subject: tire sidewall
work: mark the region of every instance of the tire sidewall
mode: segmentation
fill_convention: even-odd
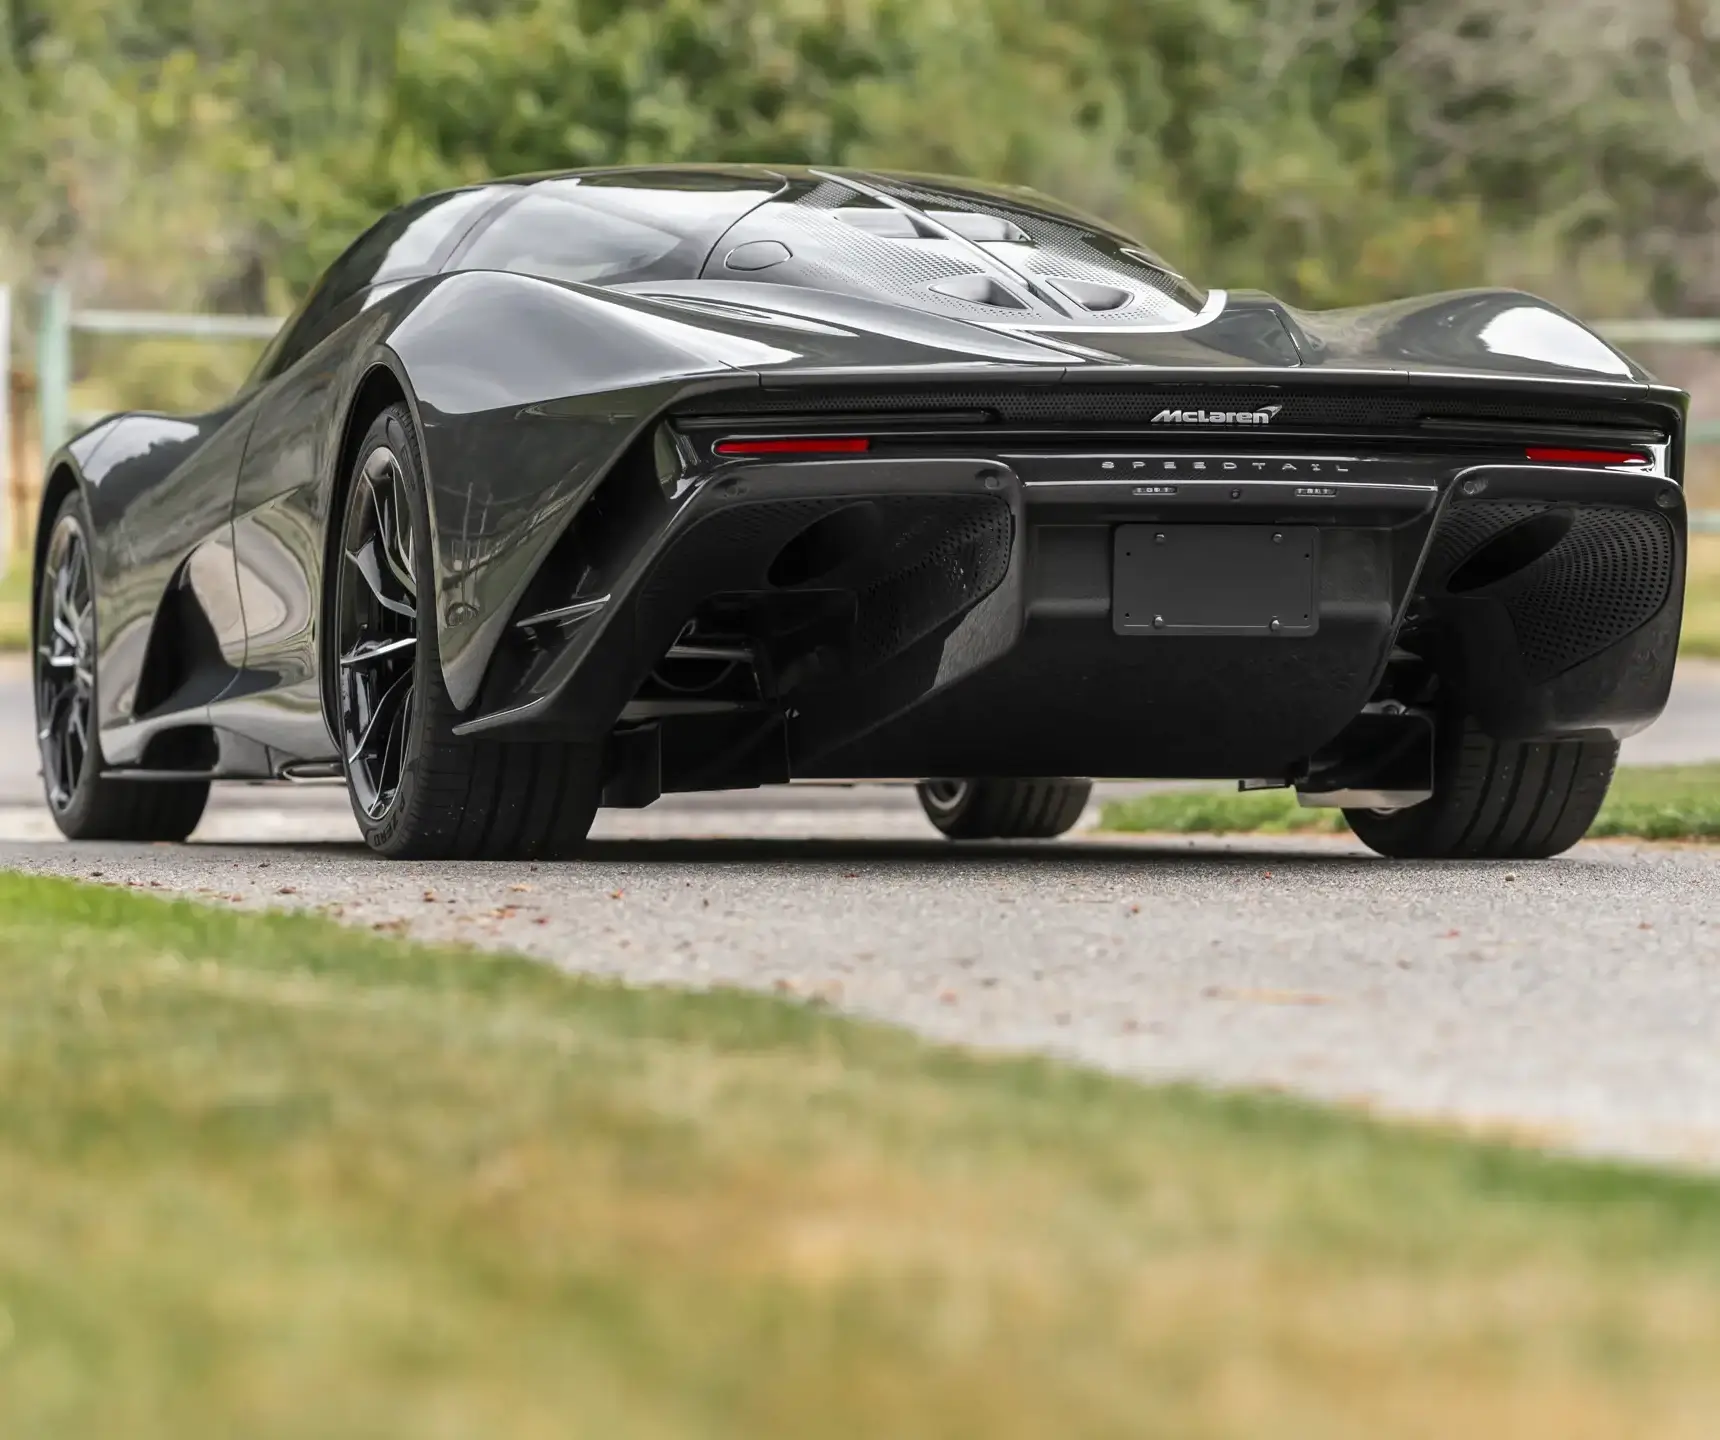
[[[431,738],[430,727],[447,707],[436,702],[444,695],[437,644],[433,552],[420,453],[412,423],[403,406],[396,404],[383,411],[368,429],[356,455],[336,522],[336,545],[330,549],[337,564],[350,508],[368,458],[380,447],[391,449],[400,468],[413,536],[413,576],[417,591],[417,642],[414,655],[413,694],[407,722],[400,781],[393,801],[380,819],[372,819],[359,804],[348,772],[347,783],[354,813],[368,845],[381,852],[391,852],[413,828],[419,804],[424,755]],[[330,660],[325,672],[329,678],[343,757],[343,770],[347,768],[338,674],[339,607],[336,599]]]
[[[98,614],[95,607],[96,573],[91,524],[82,491],[74,488],[63,500],[51,519],[41,561],[35,569],[31,617],[32,655],[31,678],[35,732],[39,734],[43,721],[41,713],[41,611],[47,592],[46,562],[53,550],[53,538],[69,518],[75,525],[82,540],[90,573],[91,601],[91,704],[90,731],[84,763],[68,804],[56,811],[49,795],[45,763],[41,775],[43,800],[62,832],[75,835],[88,825],[104,763],[100,735],[100,680]],[[36,740],[37,758],[41,765],[40,741]]]

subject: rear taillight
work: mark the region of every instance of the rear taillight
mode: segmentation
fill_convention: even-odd
[[[1600,466],[1645,465],[1649,463],[1649,457],[1639,452],[1577,448],[1545,447],[1529,447],[1525,453],[1530,462],[1554,464]]]
[[[871,439],[862,437],[795,437],[791,438],[747,440],[740,439],[719,441],[714,448],[716,454],[726,456],[797,454],[845,454],[864,453],[870,450]]]

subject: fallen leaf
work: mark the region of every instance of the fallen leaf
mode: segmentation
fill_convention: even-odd
[[[1318,1006],[1332,1003],[1331,998],[1310,992],[1269,988],[1249,987],[1235,988],[1219,986],[1205,988],[1203,995],[1207,998],[1253,1003],[1288,1006]]]

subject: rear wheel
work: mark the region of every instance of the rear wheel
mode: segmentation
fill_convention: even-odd
[[[81,495],[69,493],[53,518],[36,581],[34,680],[37,733],[45,797],[57,827],[73,840],[182,841],[193,831],[203,814],[210,788],[208,781],[133,781],[104,776],[97,717],[97,654],[93,579],[88,528]]]
[[[336,563],[334,647],[325,662],[353,809],[368,845],[391,858],[563,858],[576,852],[592,824],[600,797],[602,750],[596,745],[466,739],[452,733],[458,717],[441,676],[433,602],[432,549],[417,442],[404,405],[385,410],[367,431],[347,493]]]
[[[1394,813],[1351,809],[1344,813],[1354,833],[1373,850],[1387,857],[1429,859],[1461,858],[1540,859],[1560,854],[1578,842],[1595,820],[1609,788],[1620,749],[1615,741],[1495,741],[1467,720],[1444,728],[1436,748],[1433,798]]]
[[[1020,838],[1050,838],[1066,833],[1080,818],[1091,792],[1091,781],[1064,779],[937,779],[921,782],[917,788],[922,807],[934,825],[947,836],[958,839]]]

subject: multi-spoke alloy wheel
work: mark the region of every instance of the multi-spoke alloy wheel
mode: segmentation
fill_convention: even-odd
[[[205,779],[139,781],[104,772],[98,720],[99,651],[96,620],[97,570],[88,518],[79,493],[65,494],[55,512],[44,520],[48,537],[35,578],[37,597],[34,666],[37,735],[45,796],[56,825],[68,838],[175,842],[188,836],[202,817],[210,787]]]
[[[414,715],[418,611],[413,512],[400,457],[392,447],[383,443],[369,450],[350,490],[341,543],[337,586],[338,702],[341,749],[357,805],[371,821],[381,821],[398,799]]]
[[[83,532],[75,516],[63,515],[50,537],[41,583],[37,629],[37,730],[46,796],[55,815],[63,815],[72,803],[92,754],[90,740],[94,724],[94,608],[89,556]]]

